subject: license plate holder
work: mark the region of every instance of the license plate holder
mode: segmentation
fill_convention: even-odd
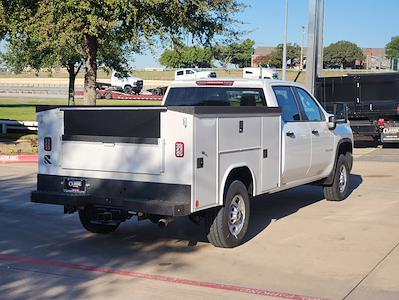
[[[74,193],[85,194],[87,185],[86,183],[86,179],[76,178],[65,178],[64,181],[64,192],[69,193]]]

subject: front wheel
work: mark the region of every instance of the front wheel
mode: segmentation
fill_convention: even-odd
[[[87,231],[94,233],[103,234],[107,234],[113,232],[119,227],[120,223],[114,224],[105,224],[99,223],[94,221],[93,213],[93,209],[89,206],[84,208],[84,209],[79,211],[79,218],[82,225]]]
[[[338,159],[334,176],[333,182],[331,186],[324,186],[324,195],[327,200],[332,201],[339,201],[343,200],[348,196],[349,184],[350,168],[348,160],[346,156],[340,155]]]
[[[205,216],[205,228],[208,240],[213,246],[224,248],[232,248],[240,245],[243,241],[248,228],[250,213],[250,208],[248,191],[245,185],[240,181],[236,180],[231,183],[225,196],[225,202],[224,206],[208,211]]]
[[[133,89],[132,86],[128,85],[127,84],[124,88],[124,93],[128,94],[132,94],[133,93]]]

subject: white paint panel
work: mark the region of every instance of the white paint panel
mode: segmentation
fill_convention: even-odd
[[[260,158],[262,163],[261,164],[261,185],[259,185],[259,189],[257,190],[257,194],[267,191],[278,186],[279,182],[281,148],[280,150],[281,124],[281,118],[277,116],[273,117],[269,116],[270,117],[262,117],[262,154]],[[263,151],[267,151],[267,157],[263,157]]]
[[[199,201],[199,207],[195,209],[211,206],[215,206],[218,202],[217,169],[217,118],[195,118],[195,153],[194,157],[195,183],[195,197],[194,199]],[[203,168],[198,168],[197,159],[203,159]]]
[[[261,147],[261,117],[242,117],[238,118],[219,118],[219,152],[253,148],[253,147]],[[241,120],[243,124],[243,129],[241,133],[239,130]]]
[[[162,168],[162,144],[159,140],[159,145],[139,144],[127,144],[117,143],[113,144],[93,142],[64,141],[62,151],[63,155],[62,164],[62,168],[67,169],[73,169],[116,172],[135,173],[148,174],[161,174]]]

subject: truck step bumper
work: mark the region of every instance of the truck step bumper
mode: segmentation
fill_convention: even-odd
[[[182,216],[191,214],[191,185],[186,185],[132,181],[109,179],[103,179],[84,177],[86,188],[83,192],[67,192],[64,190],[65,180],[74,180],[74,177],[56,175],[38,174],[37,191],[32,192],[31,197],[31,202],[61,205],[74,208],[81,206],[92,205],[97,205],[107,207],[114,207],[123,210],[169,216]],[[80,177],[75,180],[83,180]]]
[[[88,205],[98,205],[108,207],[114,207],[128,211],[141,212],[149,214],[153,214],[171,216],[184,216],[190,214],[190,205],[170,201],[166,202],[162,200],[136,199],[129,199],[115,198],[111,199],[98,197],[89,195],[84,195],[63,193],[35,191],[31,193],[31,202],[38,203],[61,205],[71,207],[80,207]]]

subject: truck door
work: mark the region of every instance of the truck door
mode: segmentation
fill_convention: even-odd
[[[311,152],[311,140],[310,131],[307,123],[302,121],[298,104],[295,98],[291,87],[283,86],[274,86],[273,89],[279,106],[282,110],[282,183],[284,184],[302,179],[306,176],[310,166]]]
[[[334,151],[334,137],[332,133],[329,129],[324,115],[316,102],[308,92],[301,88],[295,86],[294,91],[303,114],[303,118],[307,120],[303,122],[308,124],[311,135],[311,162],[307,177],[312,177],[325,173],[330,168],[333,161]]]

